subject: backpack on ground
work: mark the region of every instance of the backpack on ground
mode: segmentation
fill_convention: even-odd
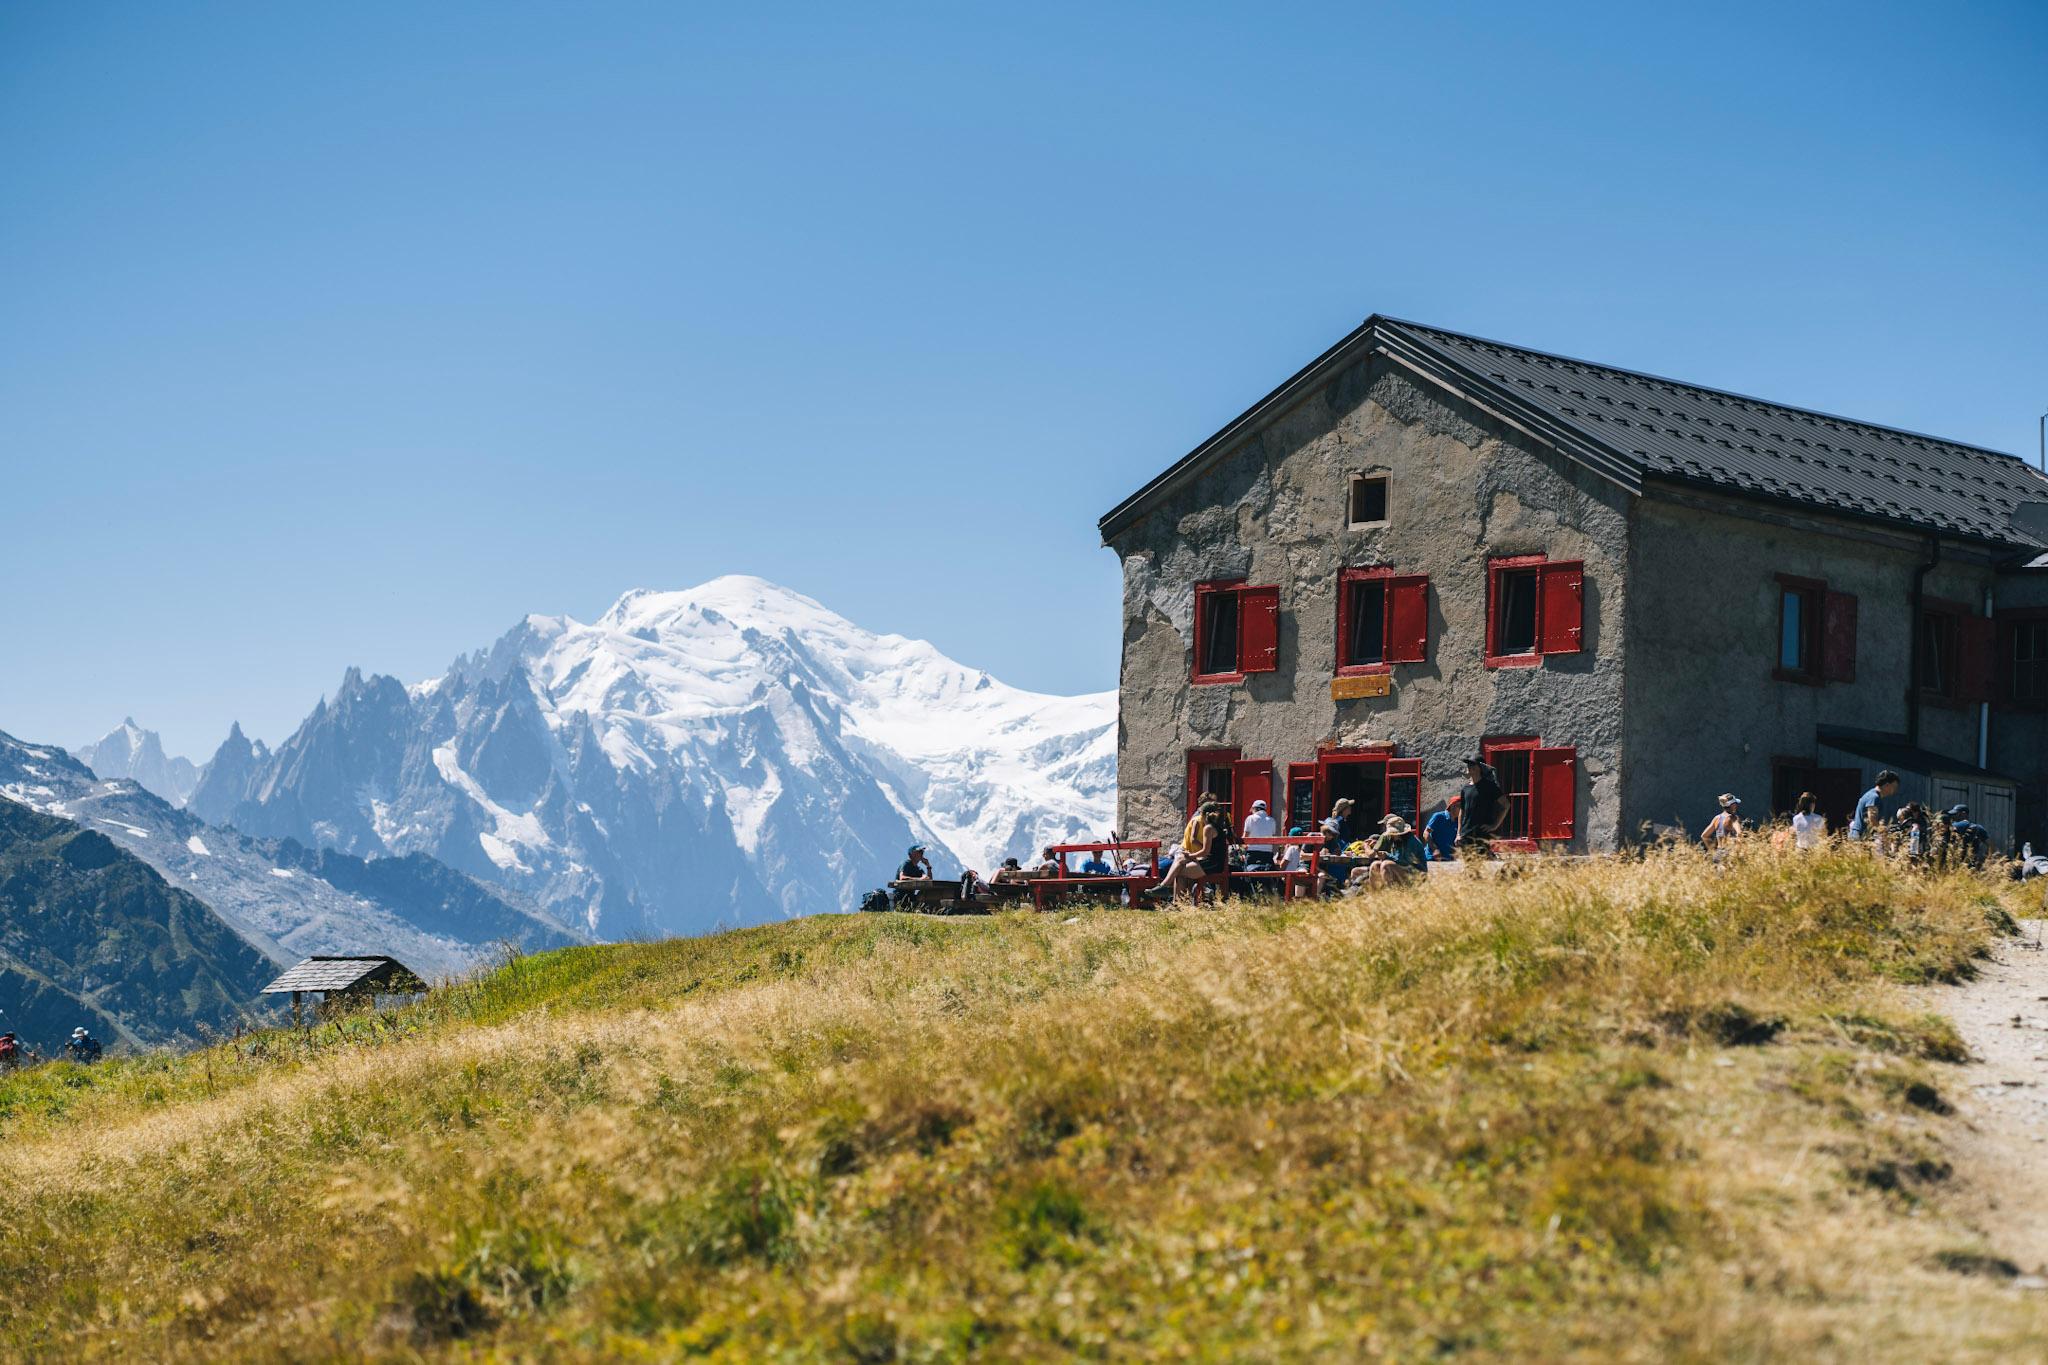
[[[864,894],[859,906],[860,912],[886,912],[892,909],[888,890],[876,889]]]

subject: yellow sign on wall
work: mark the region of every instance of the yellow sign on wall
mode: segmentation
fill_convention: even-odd
[[[1391,695],[1391,675],[1383,673],[1333,678],[1331,685],[1331,696],[1333,700],[1344,700],[1373,697],[1383,697]]]

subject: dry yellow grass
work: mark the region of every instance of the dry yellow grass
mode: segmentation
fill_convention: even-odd
[[[2048,1306],[1995,1278],[1940,1268],[1979,1249],[1945,1212],[1943,1086],[1953,1084],[1954,1033],[1904,1004],[1893,984],[1963,974],[1997,929],[1999,885],[1966,877],[1921,878],[1846,851],[1802,858],[1757,849],[1718,870],[1686,852],[1453,879],[1336,906],[929,921],[899,916],[830,917],[694,941],[571,951],[523,961],[396,1018],[85,1072],[56,1067],[0,1084],[9,1178],[0,1188],[0,1349],[24,1358],[949,1359],[959,1358],[1998,1359],[2039,1347]]]

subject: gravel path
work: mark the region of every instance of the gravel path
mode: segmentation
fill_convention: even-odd
[[[2015,1262],[2033,1278],[2048,1274],[2048,949],[2043,949],[2044,920],[2022,921],[2023,938],[2001,942],[1994,959],[1974,982],[1933,991],[1930,1002],[1953,1020],[1976,1060],[1963,1070],[1964,1092],[1952,1097],[1966,1126],[1954,1149],[1964,1211],[1983,1232],[1988,1249]]]

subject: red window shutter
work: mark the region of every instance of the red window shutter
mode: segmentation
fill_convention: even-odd
[[[1583,602],[1583,573],[1581,561],[1544,562],[1539,569],[1539,652],[1544,654],[1579,652],[1582,648]]]
[[[1996,623],[1991,617],[1963,617],[1959,622],[1958,638],[1957,699],[1967,702],[1980,702],[1991,700],[1995,669]]]
[[[1279,589],[1275,587],[1246,587],[1239,589],[1239,672],[1246,673],[1277,671]]]
[[[1822,610],[1822,677],[1826,682],[1854,682],[1856,673],[1857,633],[1857,598],[1852,594],[1830,590],[1825,592]]]
[[[1216,590],[1208,584],[1197,584],[1194,590],[1193,650],[1192,655],[1191,676],[1197,678],[1203,675],[1207,639],[1208,595]],[[1192,794],[1193,778],[1191,774],[1190,789]]]
[[[1425,662],[1427,653],[1428,621],[1428,577],[1419,575],[1391,577],[1387,582],[1387,632],[1385,656],[1387,662]]]
[[[1241,835],[1253,801],[1262,800],[1267,801],[1270,814],[1272,809],[1273,764],[1270,759],[1236,761],[1233,766],[1232,802],[1233,831]]]
[[[1536,748],[1531,759],[1532,826],[1538,840],[1570,840],[1575,832],[1576,786],[1576,750],[1570,747]]]

